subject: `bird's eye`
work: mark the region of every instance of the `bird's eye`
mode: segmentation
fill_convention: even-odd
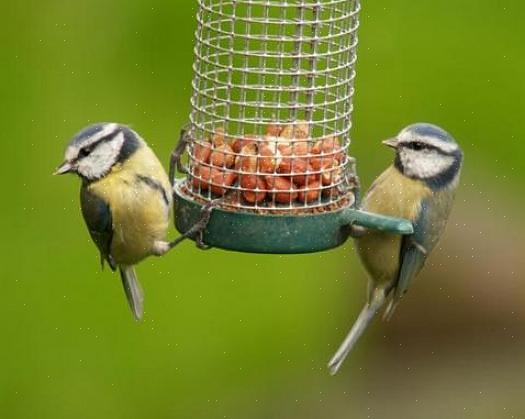
[[[410,148],[416,151],[419,151],[425,148],[425,145],[421,142],[416,142],[418,141],[410,143],[409,148]]]
[[[81,149],[80,148],[78,155],[79,158],[83,158],[88,156],[92,151],[92,148],[90,147],[85,147]]]

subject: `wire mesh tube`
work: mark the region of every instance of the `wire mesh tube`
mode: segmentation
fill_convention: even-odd
[[[207,202],[222,196],[222,208],[290,215],[303,212],[331,211],[353,203],[354,173],[352,159],[348,157],[355,72],[359,4],[358,0],[200,0],[196,36],[192,106],[188,133],[189,143],[188,177],[181,183],[185,193],[198,201]]]

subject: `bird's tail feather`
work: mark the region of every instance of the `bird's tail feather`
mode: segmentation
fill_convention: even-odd
[[[334,356],[329,362],[328,367],[331,375],[335,375],[337,373],[347,356],[372,320],[377,312],[383,305],[386,299],[384,290],[377,289],[372,292],[372,297],[362,310],[352,328]]]
[[[135,270],[133,266],[121,266],[119,270],[120,270],[120,274],[125,293],[130,307],[134,316],[137,321],[141,320],[143,316],[143,303],[144,297],[142,288],[140,284],[136,275]]]

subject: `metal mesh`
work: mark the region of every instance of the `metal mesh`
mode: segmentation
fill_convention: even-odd
[[[224,196],[222,206],[288,213],[292,210],[311,210],[342,205],[352,197],[352,186],[348,179],[353,170],[347,151],[349,147],[356,58],[359,0],[199,0],[198,25],[196,36],[191,122],[188,134],[190,138],[188,176],[183,185],[190,195],[205,201]]]

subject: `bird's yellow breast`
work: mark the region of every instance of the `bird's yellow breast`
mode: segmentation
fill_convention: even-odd
[[[403,218],[413,221],[418,217],[422,201],[430,195],[431,191],[423,182],[406,177],[391,165],[374,183],[363,202],[362,206],[364,210],[384,215]],[[400,262],[401,236],[370,230],[357,240],[357,249],[364,266],[373,280],[377,282],[389,282],[397,278]]]
[[[102,179],[89,185],[88,189],[109,204],[112,218],[113,236],[111,244],[111,254],[117,264],[122,265],[132,265],[152,254],[154,242],[165,239],[169,225],[169,214],[171,203],[171,190],[168,178],[162,166],[152,151],[145,145],[140,148],[124,163],[116,165],[109,174]],[[154,180],[163,190],[153,187],[141,178]]]

